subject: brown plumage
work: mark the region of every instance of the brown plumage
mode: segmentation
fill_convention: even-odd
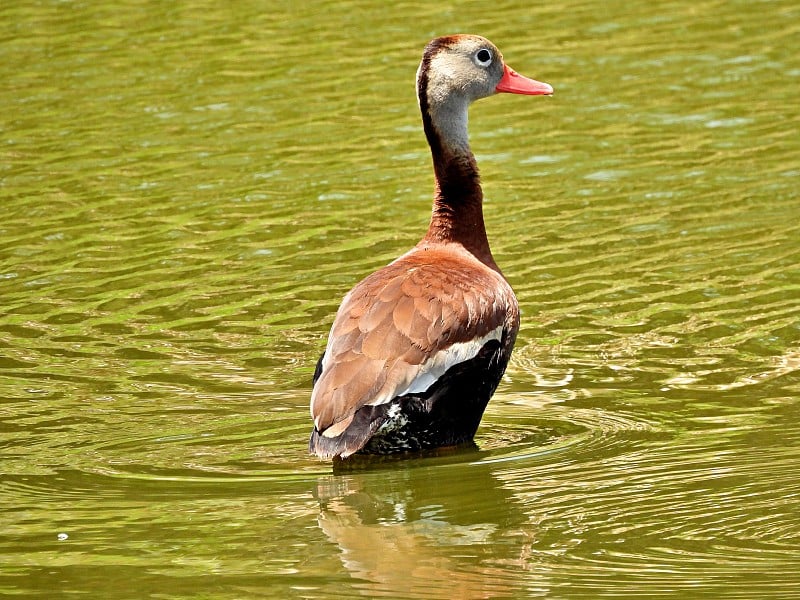
[[[361,281],[346,295],[336,315],[325,351],[315,373],[311,404],[314,427],[309,444],[310,451],[322,457],[346,457],[356,452],[386,453],[412,450],[471,441],[486,405],[503,374],[519,328],[519,311],[515,295],[492,258],[484,225],[478,169],[467,140],[467,107],[473,100],[502,91],[535,95],[552,93],[550,86],[520,76],[504,65],[500,52],[487,40],[477,36],[460,35],[434,39],[425,49],[416,80],[425,133],[431,147],[436,185],[431,222],[427,234],[411,251]]]

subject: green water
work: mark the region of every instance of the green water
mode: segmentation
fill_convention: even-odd
[[[397,598],[800,597],[800,108],[800,7],[794,2],[560,2],[272,2],[5,2],[0,14],[0,595],[40,598]],[[433,179],[412,85],[421,49],[433,35],[474,32],[496,41],[515,70],[554,85],[553,98],[498,96],[473,106],[470,131],[485,183],[487,225],[496,258],[516,290],[524,314],[517,349],[477,435],[478,448],[340,472],[306,454],[310,379],[340,297],[359,279],[411,247],[427,228]]]

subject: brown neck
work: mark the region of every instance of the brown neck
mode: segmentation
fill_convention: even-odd
[[[470,151],[462,152],[445,151],[439,145],[439,152],[434,152],[435,189],[431,221],[425,240],[435,242],[460,244],[487,265],[496,268],[490,249],[486,233],[482,208],[482,192],[477,165],[474,157]]]

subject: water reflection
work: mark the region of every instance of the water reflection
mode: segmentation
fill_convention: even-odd
[[[514,596],[521,585],[510,576],[514,566],[524,568],[530,542],[525,512],[509,490],[495,478],[489,465],[440,464],[422,467],[396,462],[393,469],[364,474],[334,475],[319,479],[316,494],[320,504],[319,527],[339,549],[342,563],[356,581],[360,593],[368,597],[397,594],[417,598],[488,598]],[[463,462],[476,452],[461,451],[457,457]]]

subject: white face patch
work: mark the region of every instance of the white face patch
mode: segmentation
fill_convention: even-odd
[[[470,103],[479,97],[490,95],[493,90],[486,84],[487,91],[473,96],[475,83],[486,77],[486,70],[476,64],[471,54],[444,51],[435,55],[429,64],[427,93],[430,117],[434,126],[439,133],[442,142],[454,150],[467,151],[469,147],[468,138],[468,108]]]

